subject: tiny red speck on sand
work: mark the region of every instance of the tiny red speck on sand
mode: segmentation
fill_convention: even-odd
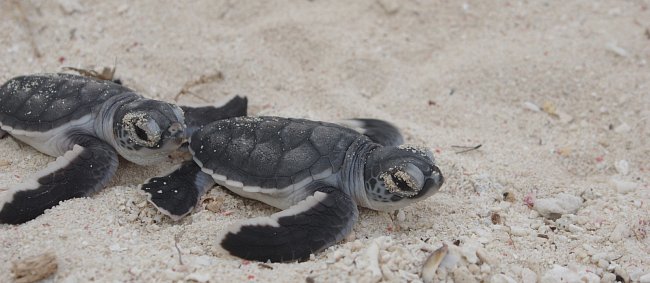
[[[530,192],[526,195],[525,195],[523,200],[524,204],[531,208],[534,206],[535,200],[535,194],[532,192]]]
[[[251,280],[255,279],[255,276],[253,275],[248,275],[248,279]]]
[[[603,161],[605,159],[601,156],[599,156],[595,158],[595,161],[599,163]]]

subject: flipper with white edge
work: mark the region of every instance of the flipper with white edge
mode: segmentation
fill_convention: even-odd
[[[358,217],[358,211],[355,203],[350,196],[339,189],[331,187],[322,187],[312,195],[287,209],[267,217],[260,217],[247,220],[233,226],[225,233],[219,241],[220,246],[231,255],[249,260],[279,262],[309,260],[310,254],[318,252],[340,241],[350,233]]]
[[[199,166],[192,161],[188,161],[182,164],[169,174],[161,177],[157,177],[147,180],[144,184],[140,185],[140,189],[144,190],[149,196],[149,201],[160,211],[164,214],[170,216],[175,222],[191,212],[198,202],[201,196],[210,188],[215,184],[212,177],[202,172]]]
[[[355,119],[344,120],[339,123],[343,126],[348,127],[366,136],[376,143],[385,146],[397,146],[404,143],[404,139],[398,128],[386,121],[377,119],[366,119],[359,118]]]
[[[248,101],[246,97],[236,96],[221,106],[209,106],[199,107],[181,106],[184,112],[185,120],[187,128],[187,136],[191,136],[192,133],[200,127],[215,121],[234,117],[245,116],[247,115],[247,109]]]
[[[103,188],[114,175],[118,165],[118,159],[116,151],[109,145],[93,137],[85,136],[78,140],[72,149],[68,151],[28,180],[0,194],[0,223],[19,224],[31,220],[44,213],[44,211],[57,205],[62,201],[74,198],[87,196]]]

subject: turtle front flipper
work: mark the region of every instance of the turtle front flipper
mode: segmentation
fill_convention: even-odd
[[[57,205],[62,201],[74,198],[87,196],[103,188],[114,175],[118,165],[118,157],[116,151],[109,145],[93,137],[85,136],[73,138],[74,144],[73,148],[38,172],[30,179],[0,194],[0,223],[19,224],[31,220],[44,213],[44,211]]]
[[[404,143],[404,139],[398,128],[386,121],[377,119],[366,119],[359,118],[346,120],[340,122],[341,125],[352,129],[366,136],[376,143],[385,146],[397,146]]]
[[[309,259],[310,254],[320,251],[342,240],[351,230],[358,216],[357,204],[349,196],[339,189],[331,187],[321,187],[312,195],[285,210],[266,217],[253,218],[234,225],[225,233],[219,241],[221,247],[231,255],[250,260],[275,262],[300,261]]]
[[[156,177],[148,180],[143,184],[138,187],[145,191],[149,196],[149,201],[160,211],[164,214],[169,216],[175,221],[180,219],[192,211],[203,194],[214,185],[214,181],[211,176],[201,172],[201,168],[192,161],[188,161],[180,165],[169,174],[161,177]]]
[[[246,97],[236,96],[221,106],[209,106],[199,107],[181,106],[184,112],[185,120],[187,127],[187,136],[190,136],[197,129],[212,122],[233,117],[246,116],[247,114],[247,107],[248,101]]]
[[[0,139],[2,139],[8,136],[8,132],[1,129],[0,130]]]

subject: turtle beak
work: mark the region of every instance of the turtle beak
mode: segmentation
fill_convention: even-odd
[[[168,139],[172,139],[175,143],[180,145],[181,144],[187,140],[186,134],[185,125],[179,122],[173,122],[167,130],[169,134]]]

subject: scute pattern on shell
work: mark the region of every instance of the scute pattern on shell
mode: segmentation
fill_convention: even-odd
[[[278,119],[274,117],[241,117],[235,119],[225,120],[210,124],[195,133],[192,137],[190,148],[194,153],[194,158],[205,168],[211,170],[216,174],[225,176],[230,180],[238,181],[247,186],[258,186],[262,188],[283,188],[328,170],[334,173],[339,171],[343,163],[347,148],[361,135],[354,131],[334,124],[296,119]]]
[[[131,90],[108,81],[102,81],[90,78],[66,74],[42,74],[17,77],[7,82],[0,87],[0,124],[17,129],[31,131],[45,131],[56,128],[90,113],[96,107],[115,95],[121,93],[131,92]]]

